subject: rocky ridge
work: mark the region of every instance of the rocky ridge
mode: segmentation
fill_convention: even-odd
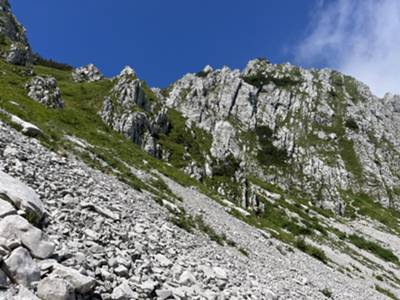
[[[168,111],[172,109],[181,113],[185,120],[185,131],[189,132],[195,128],[205,131],[211,142],[211,148],[200,154],[200,159],[196,158],[185,149],[181,161],[187,156],[191,158],[183,169],[199,180],[217,174],[221,164],[228,164],[235,174],[235,181],[242,187],[238,190],[228,185],[215,186],[216,190],[235,199],[239,195],[245,195],[241,201],[244,208],[259,209],[251,206],[254,186],[249,177],[255,176],[274,183],[284,189],[293,189],[307,194],[319,206],[344,214],[350,195],[365,193],[376,199],[385,206],[397,206],[399,181],[397,160],[399,156],[398,147],[399,129],[397,106],[398,97],[390,95],[381,100],[374,96],[365,85],[351,78],[330,70],[306,70],[290,65],[274,65],[265,60],[258,59],[250,62],[243,71],[229,69],[213,70],[210,66],[197,74],[189,74],[163,91],[153,89],[154,97],[159,101],[151,108],[140,85],[135,86],[135,92],[130,94],[114,95],[118,102],[129,101],[133,106],[122,105],[114,114],[121,117],[111,119],[112,104],[108,97],[105,102],[102,115],[105,122],[143,147],[150,149],[149,153],[168,160],[171,149],[164,147],[160,135],[169,135]],[[127,87],[128,82],[119,80],[115,88]],[[162,126],[154,126],[160,118],[164,121]],[[151,120],[151,115],[157,115],[158,119]]]

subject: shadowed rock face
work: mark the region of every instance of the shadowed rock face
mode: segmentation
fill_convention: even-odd
[[[32,62],[33,57],[31,49],[27,39],[25,30],[23,26],[19,23],[11,11],[10,5],[8,0],[2,0],[0,3],[0,35],[1,43],[0,47],[1,53],[2,58],[6,59],[6,61],[13,64],[22,65]]]

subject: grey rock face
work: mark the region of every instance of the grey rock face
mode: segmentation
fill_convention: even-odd
[[[0,171],[0,198],[8,201],[12,203],[16,207],[21,210],[33,221],[40,221],[42,218],[45,212],[43,205],[36,193],[32,189],[28,187],[18,180],[13,178],[4,172]]]
[[[72,77],[74,81],[79,82],[93,82],[98,81],[103,79],[104,77],[100,71],[95,65],[91,64],[75,69],[72,73]]]
[[[399,128],[399,103],[398,96],[388,95],[382,100],[373,96],[367,87],[351,78],[330,70],[306,70],[289,65],[274,65],[265,60],[258,59],[249,62],[244,71],[234,70],[225,67],[220,70],[208,70],[201,75],[188,74],[171,86],[169,94],[165,99],[167,106],[179,111],[193,124],[205,130],[213,136],[213,143],[210,153],[214,159],[222,161],[231,154],[243,167],[242,173],[246,176],[254,174],[286,189],[295,188],[307,194],[323,207],[343,213],[345,198],[343,191],[354,193],[365,192],[378,199],[384,205],[400,203],[395,189],[400,185],[399,165],[393,162],[397,161],[399,156],[398,146]],[[290,172],[286,172],[281,166],[285,164],[290,165]],[[262,129],[267,135],[258,134]],[[260,163],[260,157],[265,159]]]
[[[74,289],[70,283],[62,279],[49,277],[40,281],[37,288],[37,295],[43,300],[76,300]]]
[[[105,123],[141,147],[153,156],[161,158],[162,152],[160,146],[155,142],[154,136],[162,133],[166,133],[169,128],[168,118],[165,111],[154,111],[155,103],[151,103],[146,95],[144,83],[138,79],[133,69],[126,67],[116,79],[117,81],[111,92],[110,97],[106,97],[104,101],[103,108],[100,114]]]
[[[26,84],[26,88],[28,92],[28,96],[34,100],[42,104],[51,108],[64,108],[64,103],[61,97],[61,92],[57,85],[56,79],[52,77],[47,77],[35,76],[30,82]]]
[[[4,261],[7,270],[12,277],[13,281],[26,287],[31,288],[33,282],[38,282],[40,279],[40,270],[38,266],[34,263],[30,255],[29,251],[24,248],[20,247],[11,253],[10,257]]]
[[[4,218],[0,220],[0,237],[1,237],[7,240],[17,240],[21,242],[25,247],[29,249],[32,254],[32,256],[43,259],[47,258],[53,254],[55,248],[54,244],[48,241],[46,235],[40,230],[31,225],[31,224],[22,217],[17,215],[12,215]]]
[[[27,39],[25,30],[22,25],[18,22],[13,14],[12,14],[9,2],[8,0],[4,0],[0,2],[0,35],[4,41],[5,46],[0,49],[1,55],[8,62],[13,64],[24,65],[32,61],[32,52],[29,44]]]

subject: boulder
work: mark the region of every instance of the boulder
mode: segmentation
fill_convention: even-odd
[[[40,230],[31,225],[27,220],[22,217],[18,215],[12,215],[6,217],[0,221],[0,237],[1,237],[7,240],[17,240],[21,242],[25,247],[29,249],[32,255],[37,258],[44,259],[49,257],[53,254],[55,245],[47,240],[47,236]]]
[[[14,296],[10,296],[13,298],[5,298],[8,300],[8,299],[17,300],[42,300],[38,298],[32,292],[26,288],[20,286],[18,294]]]
[[[61,278],[67,281],[73,286],[76,291],[82,294],[84,294],[88,292],[93,288],[95,284],[95,280],[92,278],[84,275],[80,273],[76,270],[56,263],[56,264],[53,265],[53,270],[52,275],[55,277]]]
[[[28,250],[22,247],[20,247],[12,252],[10,256],[4,263],[7,273],[11,277],[13,281],[28,288],[32,288],[32,283],[40,280],[40,270],[38,266],[34,262]]]
[[[123,283],[115,288],[114,289],[111,296],[111,299],[116,300],[126,300],[137,299],[138,297],[137,293],[134,292],[130,287],[127,281],[124,281]]]
[[[61,92],[57,85],[56,79],[52,77],[46,77],[36,76],[29,82],[25,86],[28,92],[28,96],[32,99],[48,107],[53,108],[64,108],[64,102],[61,97]]]
[[[37,295],[43,300],[76,300],[75,293],[73,286],[67,281],[63,279],[57,278],[48,277],[40,281],[38,285],[37,291]]]
[[[195,277],[190,271],[186,270],[181,275],[179,279],[179,283],[186,286],[191,286],[195,284],[197,282]]]
[[[21,132],[26,135],[31,137],[35,137],[41,135],[42,133],[42,131],[36,126],[35,125],[25,121],[18,117],[13,115],[11,115],[11,122],[21,127]]]
[[[0,172],[0,198],[7,201],[11,202],[16,208],[25,212],[29,220],[36,222],[41,220],[45,212],[44,206],[35,192],[30,188],[20,181],[16,179],[1,171]]]

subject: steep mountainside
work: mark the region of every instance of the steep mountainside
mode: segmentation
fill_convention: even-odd
[[[306,70],[288,64],[275,65],[262,58],[250,61],[244,70],[232,70],[227,67],[214,71],[209,65],[198,73],[188,74],[167,88],[150,88],[129,66],[113,79],[105,78],[93,64],[76,69],[32,55],[24,30],[12,14],[7,0],[0,0],[0,36],[2,41],[0,67],[0,299],[80,300],[89,299],[388,299],[400,299],[400,144],[400,97],[388,94],[382,99],[375,97],[366,86],[355,79],[332,70]]]

